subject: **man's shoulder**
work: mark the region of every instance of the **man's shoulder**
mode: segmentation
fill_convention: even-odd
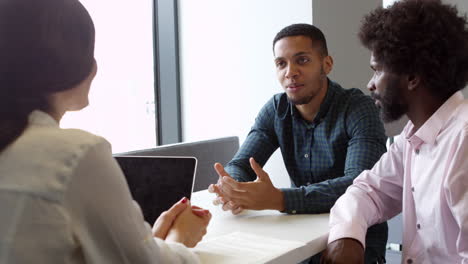
[[[457,108],[455,112],[455,118],[459,121],[463,123],[464,123],[465,127],[468,123],[468,99],[466,99],[462,101],[462,102]]]
[[[289,104],[287,96],[285,92],[283,92],[281,93],[274,94],[270,100],[271,101],[276,105],[283,104]]]
[[[468,139],[468,99],[464,99],[457,107],[452,115],[452,117],[447,126],[450,127],[451,130],[456,131],[460,134],[463,138]]]
[[[369,107],[375,108],[374,102],[371,97],[367,95],[361,90],[357,88],[344,88],[338,83],[331,81],[331,87],[336,95],[334,100],[336,104],[344,108],[354,109],[356,108]]]
[[[283,116],[289,112],[290,112],[290,104],[287,97],[286,93],[282,92],[284,93],[278,93],[273,95],[270,99],[264,106],[264,110],[268,111],[269,112],[274,112],[276,115]]]
[[[362,99],[367,97],[368,98],[370,96],[365,95],[363,91],[360,89],[352,87],[353,88],[343,88],[339,83],[331,81],[330,83],[332,88],[339,97],[351,98],[353,99],[362,100]]]

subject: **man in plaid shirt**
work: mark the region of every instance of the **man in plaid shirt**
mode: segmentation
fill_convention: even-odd
[[[301,213],[328,213],[336,201],[359,174],[366,169],[370,169],[386,150],[385,144],[386,138],[379,112],[372,99],[364,94],[358,89],[344,89],[338,84],[327,78],[328,73],[332,70],[333,60],[328,54],[325,37],[318,28],[307,24],[294,24],[281,30],[274,39],[273,44],[277,77],[285,92],[273,96],[260,111],[251,130],[242,146],[225,168],[219,163],[214,166],[220,177],[218,183],[210,185],[209,191],[217,194],[214,204],[222,204],[224,210],[231,210],[234,215],[245,209],[261,210],[270,209],[292,214]],[[366,263],[381,263],[384,259],[388,230],[386,222],[369,227],[367,234]],[[279,146],[292,184],[290,188],[275,188],[268,175],[262,168],[269,158]],[[320,256],[314,256],[309,262],[314,263],[319,261]]]

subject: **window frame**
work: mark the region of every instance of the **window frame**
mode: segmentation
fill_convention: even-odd
[[[156,145],[162,145],[180,142],[182,141],[182,127],[181,112],[179,54],[178,19],[178,7],[177,0],[153,0],[153,21],[154,63],[155,96],[156,136]]]

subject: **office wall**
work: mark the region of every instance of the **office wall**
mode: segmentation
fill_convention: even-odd
[[[367,0],[353,1],[331,0],[313,0],[313,23],[324,31],[326,36],[330,55],[334,58],[334,67],[329,77],[338,82],[344,87],[348,88],[353,87],[358,88],[367,93],[366,85],[372,73],[369,67],[369,62],[370,52],[360,44],[357,35],[362,17],[377,7],[382,5],[382,0]]]

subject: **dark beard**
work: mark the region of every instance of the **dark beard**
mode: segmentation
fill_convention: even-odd
[[[302,98],[299,98],[295,100],[291,99],[293,98],[288,98],[290,102],[294,105],[304,105],[310,103],[311,101],[315,96],[316,95],[310,95]],[[321,77],[325,77],[326,79],[326,74],[324,70],[323,65],[321,65],[320,72]]]
[[[312,100],[314,96],[309,96],[301,98],[300,98],[296,100],[294,100],[291,98],[289,98],[289,101],[294,105],[302,105],[307,104]]]
[[[401,95],[401,88],[399,82],[400,80],[396,77],[389,79],[388,84],[385,90],[385,93],[381,96],[377,95],[373,93],[370,95],[375,99],[380,100],[380,115],[384,123],[388,123],[399,120],[403,115],[407,113],[408,109],[408,105],[401,101],[402,96]]]

